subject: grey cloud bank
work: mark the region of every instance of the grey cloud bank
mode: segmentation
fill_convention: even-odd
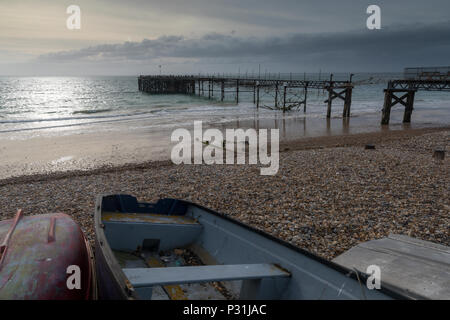
[[[189,38],[182,36],[163,36],[153,40],[146,39],[140,42],[127,42],[119,44],[98,45],[78,50],[49,53],[38,57],[38,62],[57,63],[150,63],[181,64],[186,61],[197,66],[203,63],[211,65],[239,64],[245,67],[252,64],[261,63],[276,66],[283,71],[293,68],[297,71],[316,71],[319,67],[333,71],[374,71],[378,70],[389,71],[397,71],[408,65],[431,65],[448,64],[450,55],[450,21],[448,22],[429,25],[414,25],[392,26],[379,30],[368,30],[353,32],[309,34],[291,34],[286,36],[256,37],[243,37],[238,35],[211,33],[199,38]]]
[[[82,11],[82,29],[75,31],[66,29],[66,3],[47,0],[24,0],[10,3],[0,3],[0,75],[132,75],[158,72],[161,64],[164,73],[179,73],[257,71],[260,63],[262,71],[277,72],[326,72],[400,71],[407,66],[450,65],[450,23],[449,18],[450,2],[446,0],[379,0],[374,2],[381,7],[381,30],[366,30],[367,6],[375,3],[369,0],[319,0],[313,1],[279,0],[130,0],[126,2],[115,0],[76,0]]]

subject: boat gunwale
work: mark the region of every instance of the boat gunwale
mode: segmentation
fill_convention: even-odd
[[[320,256],[313,253],[274,236],[264,231],[246,224],[227,215],[215,211],[198,204],[193,203],[187,200],[171,198],[165,198],[163,199],[178,201],[188,206],[196,207],[208,213],[238,225],[252,232],[254,232],[268,239],[314,260],[327,266],[360,283],[360,285],[364,285],[368,278],[367,274],[356,269],[353,270],[337,264]],[[119,287],[123,295],[133,299],[139,299],[134,290],[127,294],[125,287],[128,288],[127,283],[132,286],[117,262],[106,238],[102,225],[102,201],[104,197],[113,196],[119,196],[126,195],[134,197],[133,195],[125,194],[102,194],[97,197],[97,202],[95,208],[95,222],[96,240],[102,240],[103,244],[100,248],[103,253],[107,253],[108,257],[104,256],[106,262],[114,278],[121,281],[116,282],[120,284]],[[383,283],[380,289],[377,290],[395,299],[403,300],[424,299],[427,298],[389,284]]]
[[[108,195],[99,195],[96,200],[94,219],[94,226],[96,239],[95,240],[96,246],[101,252],[96,251],[96,255],[101,254],[106,264],[106,270],[116,282],[113,285],[117,286],[122,297],[126,299],[139,299],[134,289],[129,282],[113,253],[105,234],[102,221],[102,206],[103,198],[109,196],[114,196],[114,194],[110,194]]]

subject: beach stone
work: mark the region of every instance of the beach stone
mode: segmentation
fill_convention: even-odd
[[[447,156],[437,164],[429,155],[438,145],[446,145],[450,139],[450,130],[421,134],[403,133],[395,138],[387,134],[385,140],[370,140],[376,141],[379,152],[366,152],[360,147],[367,142],[367,135],[354,135],[346,142],[347,146],[316,148],[313,144],[301,149],[294,149],[280,154],[280,170],[275,176],[261,176],[257,165],[175,165],[170,162],[152,162],[95,169],[24,176],[0,180],[1,219],[13,218],[17,208],[23,208],[26,215],[63,211],[77,221],[92,244],[95,238],[92,215],[95,208],[95,197],[99,194],[127,193],[136,196],[139,201],[154,202],[161,198],[176,198],[189,200],[243,222],[253,227],[278,237],[310,252],[314,252],[327,259],[331,259],[361,242],[386,237],[390,232],[405,235],[450,246],[448,228],[450,221],[450,200],[448,196],[448,182],[450,178],[450,161]],[[330,140],[328,136],[319,143],[326,144]]]

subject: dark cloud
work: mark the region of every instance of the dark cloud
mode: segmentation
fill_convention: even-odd
[[[158,0],[129,0],[128,3],[141,10],[139,11],[143,14],[157,10],[167,14],[181,14],[203,22],[206,17],[208,21],[225,22],[233,29],[248,26],[257,27],[253,29],[254,35],[258,32],[279,31],[283,32],[296,30],[311,33],[335,30],[346,31],[365,27],[366,10],[369,5],[375,4],[381,7],[383,25],[388,26],[402,21],[406,23],[429,23],[447,20],[450,4],[449,0],[376,0],[319,0],[311,1],[289,0]],[[107,3],[123,4],[123,0],[107,0]],[[205,30],[213,26],[205,24]],[[127,9],[122,8],[121,15]]]
[[[214,63],[248,63],[260,61],[287,66],[294,64],[300,65],[299,70],[321,66],[336,70],[354,68],[365,70],[389,69],[394,68],[398,70],[407,65],[426,65],[449,64],[450,50],[450,20],[449,22],[429,25],[414,25],[392,26],[379,30],[367,30],[354,32],[303,34],[293,34],[282,37],[243,37],[236,34],[211,33],[199,38],[188,38],[181,36],[165,36],[152,40],[146,39],[140,42],[127,42],[119,44],[108,44],[89,47],[78,50],[52,53],[40,56],[38,60],[52,63],[85,61],[106,62],[150,62],[163,59],[188,59],[192,61]]]
[[[76,0],[82,11],[82,30],[70,31],[65,28],[66,11],[64,1],[57,4],[52,0],[21,0],[0,7],[5,13],[0,22],[0,74],[67,75],[133,74],[159,72],[159,65],[163,65],[164,72],[179,73],[257,71],[260,67],[275,72],[315,72],[320,70],[337,72],[380,71],[399,71],[406,66],[435,65],[449,65],[449,23],[450,0],[317,0],[313,1],[279,0]],[[366,29],[367,7],[375,3],[381,7],[381,30],[371,31]]]

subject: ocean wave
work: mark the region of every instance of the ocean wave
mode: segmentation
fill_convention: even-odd
[[[112,123],[123,122],[136,121],[140,121],[150,117],[148,114],[147,117],[134,118],[122,117],[121,118],[101,120],[84,122],[73,123],[63,124],[58,124],[45,126],[35,127],[15,128],[0,130],[0,133],[7,133],[18,132],[29,131],[40,130],[60,128],[66,128],[99,124]],[[82,118],[85,119],[87,118]]]
[[[28,119],[20,119],[8,120],[0,121],[0,124],[14,124],[24,123],[47,122],[54,122],[63,121],[82,120],[99,119],[110,118],[117,118],[124,117],[122,118],[144,115],[151,114],[157,111],[149,111],[145,112],[126,113],[120,114],[102,115],[78,117],[66,117],[50,118]]]
[[[102,113],[111,111],[114,109],[84,109],[86,110],[81,110],[72,112],[72,114],[89,114]]]

